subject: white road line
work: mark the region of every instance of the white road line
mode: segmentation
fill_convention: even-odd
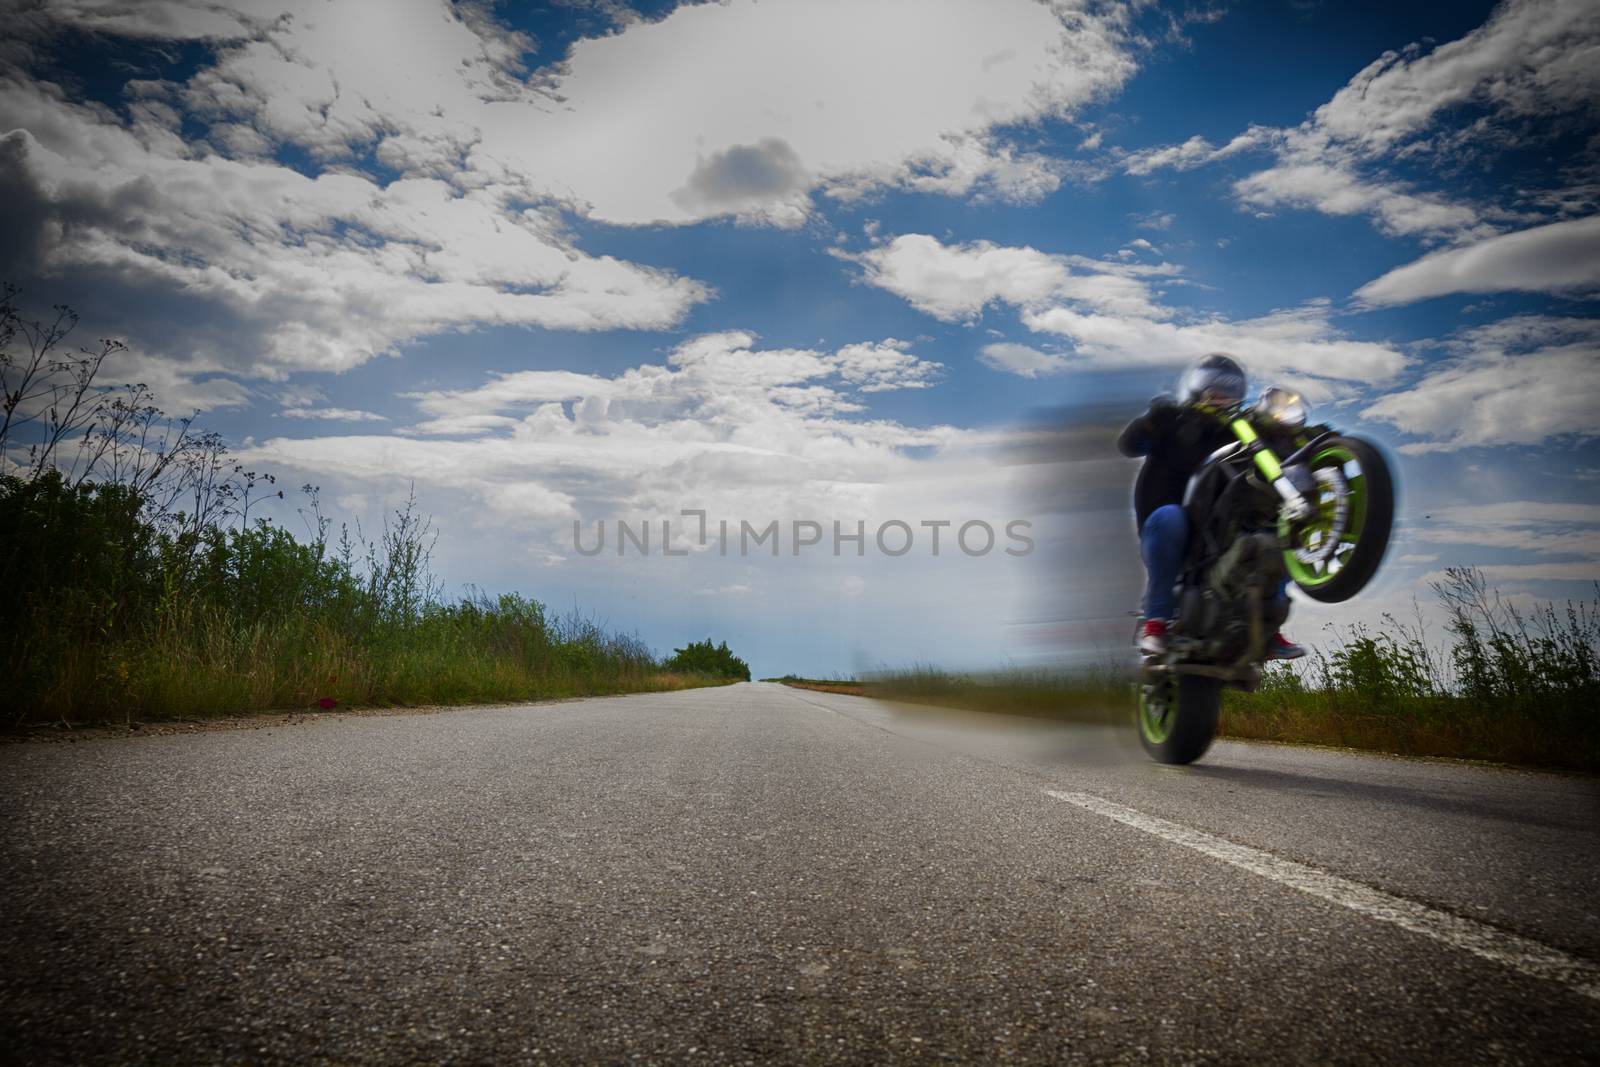
[[[1126,807],[1090,794],[1047,790],[1050,796],[1358,912],[1508,966],[1528,976],[1558,982],[1583,995],[1600,1001],[1600,967],[1532,940],[1468,919],[1429,907],[1320,870]]]

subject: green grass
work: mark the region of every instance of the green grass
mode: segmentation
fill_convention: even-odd
[[[865,685],[852,678],[840,676],[828,679],[814,679],[787,674],[780,677],[765,678],[760,681],[781,683],[793,687],[821,691],[843,693],[851,695],[866,695]]]
[[[875,674],[868,683],[875,695],[909,702],[1080,722],[1113,722],[1126,718],[1127,684],[1113,673],[1096,670],[1062,671],[1039,668],[1009,667],[987,672],[958,673],[921,665],[905,670]]]
[[[1344,633],[1340,645],[1300,666],[1280,665],[1268,671],[1258,692],[1226,694],[1221,729],[1231,737],[1330,744],[1422,756],[1444,756],[1586,771],[1600,770],[1600,601],[1517,609],[1489,589],[1478,571],[1452,568],[1434,589],[1447,613],[1448,642],[1440,647],[1430,643],[1420,622],[1408,624],[1386,614],[1378,631],[1359,625]]]
[[[151,518],[141,495],[116,485],[69,482],[52,470],[32,479],[0,478],[0,586],[11,594],[0,600],[0,670],[8,680],[7,726],[199,718],[319,705],[412,705],[512,701],[671,689],[725,683],[727,676],[689,664],[659,662],[638,638],[609,631],[576,613],[553,619],[541,603],[521,596],[443,598],[429,572],[430,529],[411,503],[393,515],[374,542],[328,541],[329,523],[316,516],[305,542],[268,523],[239,528],[208,523],[197,530]]]
[[[259,710],[306,707],[328,698],[340,705],[377,706],[484,703],[660,690],[723,683],[712,675],[667,671],[651,657],[600,632],[590,636],[567,634],[506,613],[464,603],[433,610],[406,627],[375,633],[351,633],[314,617],[249,623],[222,613],[194,619],[150,639],[140,637],[109,648],[90,650],[78,671],[59,676],[64,684],[36,705],[35,722],[47,716],[77,721],[186,719]]]
[[[334,540],[313,486],[305,486],[304,539],[258,516],[266,498],[285,499],[273,475],[243,469],[219,435],[163,414],[143,384],[105,390],[94,382],[103,362],[125,351],[117,341],[71,354],[65,342],[77,319],[65,306],[38,322],[21,313],[15,288],[0,285],[0,685],[0,729],[54,722],[83,723],[192,718],[321,705],[439,704],[537,699],[721,684],[745,665],[724,646],[692,645],[664,664],[634,635],[610,631],[574,613],[557,619],[535,600],[519,596],[445,598],[428,568],[434,535],[412,501],[388,517],[372,541],[343,527]]]
[[[1300,692],[1266,689],[1252,694],[1232,692],[1225,694],[1220,733],[1236,738],[1338,746],[1414,756],[1444,757],[1591,772],[1600,771],[1600,747],[1589,724],[1552,716],[1509,712],[1503,707],[1457,696],[1402,697],[1378,707],[1355,692],[1316,689]]]
[[[1384,616],[1380,630],[1359,626],[1335,634],[1331,649],[1298,664],[1270,665],[1257,692],[1225,691],[1219,733],[1229,737],[1345,747],[1413,756],[1437,756],[1600,773],[1600,600],[1518,610],[1488,589],[1480,573],[1454,568],[1435,589],[1448,618],[1446,642],[1433,645],[1421,625]],[[1087,671],[1013,668],[964,674],[918,666],[879,672],[865,679],[774,679],[801,687],[971,710],[1132,727],[1132,673],[1110,668]]]

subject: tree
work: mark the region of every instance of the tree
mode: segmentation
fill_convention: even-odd
[[[682,648],[674,649],[674,655],[665,661],[664,666],[669,670],[704,674],[747,681],[751,678],[750,668],[746,662],[732,653],[725,641],[715,646],[709,638],[701,642],[691,642]]]

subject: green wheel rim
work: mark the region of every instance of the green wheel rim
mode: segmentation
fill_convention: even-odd
[[[1176,686],[1168,681],[1158,684],[1168,686],[1169,694],[1165,704],[1149,700],[1155,685],[1138,685],[1138,718],[1141,731],[1146,740],[1153,745],[1162,745],[1171,734],[1177,715],[1177,699]]]
[[[1313,504],[1319,513],[1315,520],[1292,527],[1286,519],[1280,520],[1280,537],[1286,546],[1284,557],[1290,577],[1302,587],[1316,587],[1332,581],[1354,551],[1364,527],[1367,510],[1367,480],[1364,473],[1349,474],[1346,469],[1352,462],[1359,468],[1359,459],[1347,448],[1335,445],[1321,450],[1312,457],[1310,466],[1314,472],[1321,468],[1330,471],[1338,469],[1345,490],[1343,503],[1346,509],[1343,528],[1339,529],[1338,509],[1341,502],[1335,488],[1320,484]],[[1315,555],[1326,550],[1327,542],[1336,536],[1339,541],[1321,561],[1307,560],[1302,554]]]

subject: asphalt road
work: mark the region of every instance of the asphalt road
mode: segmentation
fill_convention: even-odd
[[[1132,733],[909,711],[866,700],[749,684],[723,689],[415,715],[333,718],[294,727],[0,747],[0,1059],[22,1063],[789,1062],[1595,1062],[1600,1056],[1600,785],[1590,780],[1268,746],[1221,744],[1196,768],[1161,768],[1128,748]]]

